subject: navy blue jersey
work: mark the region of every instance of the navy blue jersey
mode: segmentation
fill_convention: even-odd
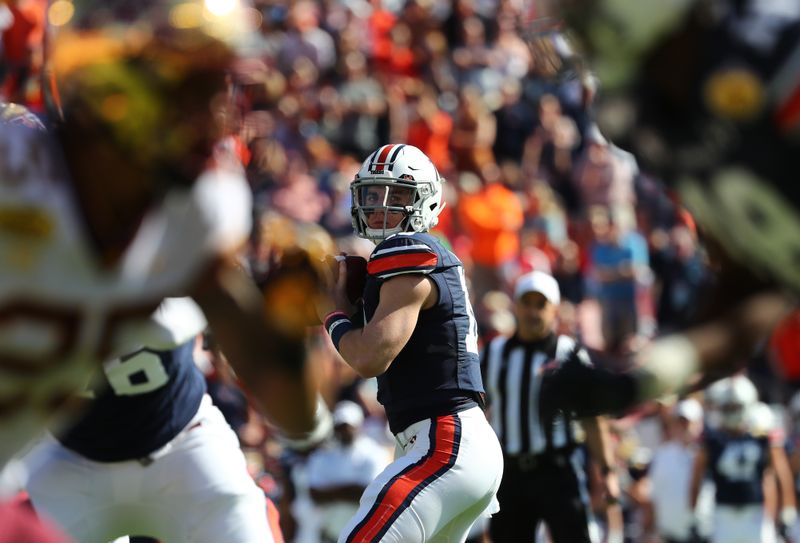
[[[763,474],[769,462],[769,449],[770,445],[768,437],[758,437],[748,434],[733,434],[726,432],[714,432],[706,435],[705,440],[709,471],[716,487],[716,503],[722,505],[732,505],[737,506],[763,503],[764,498],[762,486]]]
[[[421,233],[401,233],[389,237],[378,245],[370,257],[364,295],[364,315],[367,322],[372,318],[378,305],[381,286],[393,277],[403,274],[424,274],[436,284],[438,298],[434,306],[421,311],[415,328],[410,339],[386,371],[378,377],[378,399],[385,407],[391,430],[396,433],[414,422],[435,416],[453,413],[476,405],[477,395],[484,392],[480,371],[477,341],[477,326],[467,292],[465,276],[461,262],[432,235]]]
[[[206,389],[205,379],[193,361],[193,339],[169,352],[143,349],[106,364],[103,373],[104,386],[80,421],[65,434],[59,438],[63,445],[90,459],[103,462],[121,461],[141,458],[165,445],[187,425],[197,411]]]

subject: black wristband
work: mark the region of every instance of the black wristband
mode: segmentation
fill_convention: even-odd
[[[344,334],[354,328],[354,326],[352,322],[346,314],[340,311],[335,311],[326,316],[324,323],[324,328],[331,338],[333,344],[337,351],[339,351],[339,343]]]

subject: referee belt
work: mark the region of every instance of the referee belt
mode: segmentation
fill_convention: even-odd
[[[527,453],[512,455],[504,454],[504,463],[506,467],[514,468],[519,471],[524,472],[529,472],[541,467],[564,467],[568,465],[570,461],[569,457],[573,449],[565,448],[551,451],[537,454]]]

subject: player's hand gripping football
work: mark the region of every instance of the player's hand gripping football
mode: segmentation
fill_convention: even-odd
[[[340,254],[336,256],[326,256],[325,262],[330,271],[331,281],[327,296],[322,298],[317,306],[317,314],[320,323],[331,311],[341,311],[349,315],[355,311],[355,306],[362,299],[367,273],[367,261],[361,256]]]

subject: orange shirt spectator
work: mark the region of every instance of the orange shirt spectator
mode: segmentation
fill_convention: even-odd
[[[416,64],[416,58],[413,49],[411,29],[404,23],[398,22],[391,30],[389,35],[390,41],[390,48],[388,58],[384,58],[376,57],[375,67],[380,71],[390,76],[403,76],[416,77],[418,74],[418,68]]]
[[[471,236],[473,243],[472,257],[476,263],[489,267],[498,267],[516,257],[520,248],[519,234],[524,218],[521,204],[516,194],[499,183],[489,183],[475,194],[462,194],[457,212],[462,226]]]
[[[384,63],[390,60],[392,52],[392,41],[390,33],[395,24],[396,18],[390,11],[383,9],[379,2],[374,2],[373,11],[367,21],[369,37],[371,45],[370,56],[379,63]]]
[[[431,160],[439,171],[448,171],[451,166],[449,143],[450,137],[453,130],[453,121],[449,114],[439,109],[436,103],[436,95],[429,89],[421,93],[415,102],[415,115],[409,123],[406,141],[422,150]]]

